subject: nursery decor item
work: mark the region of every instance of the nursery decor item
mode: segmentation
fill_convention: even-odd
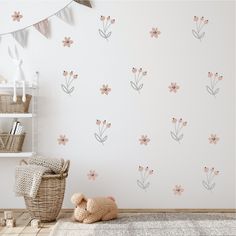
[[[22,101],[22,96],[16,96],[16,102],[13,102],[13,96],[9,94],[0,94],[0,113],[28,113],[29,108],[31,99],[33,97],[29,94],[26,94],[25,97],[25,102]]]
[[[34,220],[31,220],[31,227],[36,228],[36,229],[40,228],[40,220],[36,219],[32,219]]]
[[[0,135],[0,153],[5,152],[21,152],[25,137],[26,134],[25,133],[17,135],[18,134],[11,134],[3,133],[1,134]]]
[[[16,220],[14,219],[7,219],[6,222],[6,227],[12,228],[16,226]]]
[[[24,60],[20,59],[18,51],[16,45],[15,46],[14,51],[13,53],[9,47],[8,48],[8,53],[11,58],[13,61],[16,67],[16,71],[14,77],[14,85],[13,89],[14,89],[13,101],[15,102],[17,101],[16,92],[16,83],[22,83],[22,88],[23,92],[22,97],[22,101],[24,102],[26,101],[25,88],[25,76],[21,66],[22,66]]]
[[[13,214],[12,211],[4,211],[4,218],[5,220],[12,219],[13,218]]]
[[[33,27],[39,32],[47,38],[49,38],[50,34],[50,24],[49,19],[55,16],[67,23],[69,24],[73,24],[73,17],[71,9],[68,7],[74,2],[92,8],[92,6],[89,0],[71,0],[70,2],[61,9],[53,14],[42,20],[33,24],[27,26],[21,29],[14,31],[4,33],[0,34],[0,41],[3,36],[7,35],[11,35],[19,44],[21,46],[24,48],[27,46],[28,33],[29,33],[28,29],[32,27]],[[20,21],[23,16],[19,11],[15,11],[13,15],[12,16],[13,21],[17,22],[21,22]]]
[[[66,178],[68,175],[70,161],[65,161],[59,172],[56,175],[53,171],[57,170],[58,166],[51,163],[50,170],[52,171],[44,172],[40,180],[38,188],[37,193],[35,197],[31,197],[26,194],[24,198],[27,209],[32,219],[37,219],[41,222],[48,222],[55,221],[60,211],[63,202],[66,183]],[[47,166],[46,161],[44,158],[39,159],[39,162],[37,162],[36,158],[32,158],[30,163],[34,163],[33,166],[37,165],[43,168]],[[20,162],[29,165],[29,162],[23,160]],[[20,194],[19,185],[16,190],[19,190]]]
[[[0,226],[4,227],[5,225],[6,227],[6,220],[4,218],[0,218]]]
[[[74,205],[75,205],[74,216],[75,220],[79,222],[88,224],[93,223],[99,221],[105,221],[117,218],[118,213],[117,206],[113,197],[106,197],[86,198],[83,194],[79,193],[75,193],[72,197],[71,200]]]

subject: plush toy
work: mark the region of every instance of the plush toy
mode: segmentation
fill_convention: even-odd
[[[76,207],[74,211],[74,217],[76,221],[83,223],[87,223],[87,224],[96,222],[101,220],[104,221],[113,219],[117,218],[118,212],[117,206],[113,197],[108,197],[86,198],[83,194],[79,193],[76,193],[72,196],[71,200],[72,202]]]

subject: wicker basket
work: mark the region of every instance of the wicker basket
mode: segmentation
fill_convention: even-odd
[[[26,94],[26,100],[24,103],[22,100],[22,96],[17,96],[17,101],[15,102],[13,102],[13,96],[8,94],[0,94],[0,113],[27,113],[29,108],[30,102],[32,96],[28,94]]]
[[[1,133],[3,134],[0,134],[0,152],[21,152],[22,150],[23,143],[25,138],[25,133],[18,135],[13,135],[5,133]]]
[[[35,198],[24,197],[26,206],[32,219],[38,219],[42,222],[50,222],[55,221],[60,211],[63,202],[66,183],[66,178],[68,175],[70,161],[66,161],[62,170],[60,174],[48,175],[43,175],[41,183],[37,194]],[[28,163],[24,160],[20,161],[26,164]]]

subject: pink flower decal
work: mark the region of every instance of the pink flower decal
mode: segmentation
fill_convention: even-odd
[[[73,45],[73,40],[71,40],[71,37],[64,37],[64,40],[62,42],[64,47],[70,47],[71,45],[72,43]]]
[[[209,138],[208,139],[210,144],[217,144],[220,138],[216,136],[218,135],[215,134],[211,134]]]
[[[104,83],[100,89],[102,95],[103,94],[108,95],[111,91],[111,87],[110,89],[108,85],[104,85]]]
[[[107,40],[109,40],[107,39],[111,36],[112,32],[108,29],[112,26],[111,25],[115,23],[115,19],[111,19],[111,17],[110,16],[104,17],[106,16],[101,16],[100,19],[102,23],[102,29],[100,29],[98,30],[101,37]]]
[[[78,78],[78,74],[76,74],[72,71],[68,72],[69,71],[63,71],[64,80],[64,84],[61,84],[62,91],[69,95],[74,91],[75,87],[73,86],[72,85],[73,81],[77,79]]]
[[[140,91],[143,87],[143,84],[140,84],[140,83],[144,76],[145,77],[147,75],[147,71],[143,71],[143,69],[141,68],[138,69],[134,67],[132,68],[132,72],[134,76],[134,80],[132,81],[130,81],[131,86],[132,88],[140,93]]]
[[[104,142],[107,140],[108,136],[106,135],[104,136],[105,131],[111,127],[111,123],[108,123],[105,119],[104,121],[98,120],[96,120],[96,124],[98,127],[98,133],[94,133],[94,135],[97,141],[103,144],[104,146]]]
[[[98,175],[95,170],[90,170],[88,174],[87,175],[89,180],[93,180],[94,181],[98,176]]]
[[[220,172],[213,167],[212,168],[206,167],[204,167],[203,170],[205,174],[206,178],[206,179],[202,181],[202,185],[203,185],[205,189],[210,191],[214,189],[216,184],[214,181],[215,175],[216,177],[219,173]]]
[[[218,94],[220,89],[218,88],[216,88],[216,86],[223,78],[223,76],[218,74],[216,71],[216,73],[208,72],[208,77],[210,80],[210,86],[207,85],[206,88],[207,92],[211,95],[216,96],[216,94]]]
[[[173,117],[171,120],[174,126],[174,130],[170,132],[172,138],[176,141],[180,143],[180,142],[183,138],[183,133],[180,133],[182,129],[186,126],[187,126],[187,121],[183,121],[183,120],[181,117],[178,121],[178,119]]]
[[[158,29],[159,28],[152,28],[152,30],[150,32],[151,37],[154,38],[152,37],[157,38],[158,38],[161,33]]]
[[[21,22],[20,21],[22,17],[23,19],[23,15],[20,15],[22,14],[18,11],[15,11],[13,15],[11,16],[13,21]]]
[[[154,171],[148,167],[148,166],[144,168],[143,166],[139,166],[138,169],[138,170],[140,174],[140,179],[137,180],[137,186],[146,191],[146,189],[150,186],[150,182],[148,180],[150,176],[154,173]]]
[[[141,138],[139,139],[140,145],[147,145],[150,141],[150,139],[146,136],[148,135],[141,135]]]
[[[176,93],[179,89],[180,88],[178,84],[177,86],[177,83],[172,83],[170,84],[172,85],[168,86],[169,90],[169,92],[173,92]]]
[[[180,196],[184,191],[184,190],[181,185],[175,185],[174,189],[173,190],[174,194]]]
[[[60,135],[58,139],[57,140],[59,145],[67,145],[65,144],[69,141],[67,137],[66,139],[66,135]]]
[[[201,41],[201,39],[205,36],[205,32],[202,32],[203,27],[207,24],[208,24],[208,20],[206,19],[202,16],[201,18],[196,16],[194,16],[193,20],[195,23],[195,25],[196,29],[192,29],[192,33],[195,38]]]

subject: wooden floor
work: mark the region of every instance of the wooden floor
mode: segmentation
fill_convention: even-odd
[[[41,228],[39,229],[35,229],[30,226],[30,217],[28,213],[24,211],[14,211],[14,217],[16,220],[16,227],[12,228],[2,227],[0,225],[0,236],[48,236],[52,227],[56,222],[48,223],[42,223]],[[72,211],[67,210],[69,211],[64,211],[60,214],[58,218],[67,218],[71,217],[73,213],[72,212]],[[3,211],[0,211],[0,218],[3,218]]]

